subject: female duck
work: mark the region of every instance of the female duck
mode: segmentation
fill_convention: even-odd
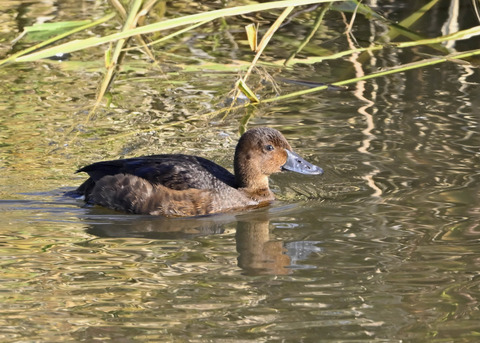
[[[255,128],[247,131],[242,135],[236,147],[234,161],[234,175],[222,167],[202,157],[178,154],[156,155],[94,163],[78,170],[77,172],[86,172],[90,177],[75,192],[84,196],[87,203],[99,205],[113,209],[132,213],[171,216],[197,216],[248,208],[266,206],[275,199],[274,195],[269,188],[268,175],[284,170],[288,170],[304,174],[322,175],[322,169],[306,161],[293,152],[290,145],[279,131],[269,128]]]

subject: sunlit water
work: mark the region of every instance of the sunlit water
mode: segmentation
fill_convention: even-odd
[[[230,114],[227,120],[199,121],[178,126],[164,126],[221,107],[237,73],[173,73],[167,65],[164,75],[149,70],[145,63],[131,62],[136,69],[119,80],[113,95],[114,106],[105,109],[91,122],[85,122],[86,110],[93,101],[98,78],[95,67],[79,70],[69,63],[48,63],[9,66],[0,70],[2,81],[0,132],[0,236],[0,340],[4,342],[63,341],[164,342],[260,342],[264,341],[309,342],[325,341],[340,342],[475,342],[480,334],[480,205],[479,70],[460,63],[449,63],[357,84],[348,91],[330,91],[260,107],[254,111],[249,126],[272,126],[282,131],[299,154],[327,171],[323,177],[286,174],[272,176],[272,187],[279,199],[273,206],[255,211],[198,218],[174,219],[127,215],[99,208],[85,207],[82,202],[62,195],[80,184],[86,176],[73,174],[77,168],[95,160],[175,151],[206,156],[230,169],[242,111]],[[318,65],[300,65],[272,76],[323,82],[410,61],[418,57],[410,52],[391,52],[378,53],[366,64],[352,58],[341,65],[326,62]],[[220,49],[211,52],[212,39],[203,48],[221,61],[232,54],[231,42],[222,35]],[[284,58],[284,42],[272,43],[271,59]],[[41,3],[33,3],[26,19],[41,15]],[[368,22],[358,18],[359,34],[371,34]],[[304,34],[302,25],[297,22],[283,35]],[[329,30],[345,30],[332,13]],[[279,82],[285,94],[300,86]],[[248,55],[247,45],[236,49],[237,58]],[[71,3],[72,16],[82,18],[83,12]],[[188,47],[201,48],[201,36]],[[319,36],[315,42],[319,45],[326,39]],[[430,17],[421,21],[427,28]],[[162,79],[167,74],[173,82]]]

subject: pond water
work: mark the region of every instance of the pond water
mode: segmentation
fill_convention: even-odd
[[[74,53],[69,60],[11,64],[0,68],[0,209],[2,217],[0,224],[0,341],[5,342],[113,341],[118,342],[476,342],[480,333],[480,74],[474,63],[450,62],[356,83],[346,91],[330,90],[219,115],[208,115],[225,107],[239,72],[253,58],[243,33],[243,26],[257,19],[265,31],[279,11],[217,21],[154,49],[160,64],[153,65],[137,52],[128,57],[106,103],[87,121],[101,75],[103,47]],[[272,206],[247,212],[195,218],[170,219],[124,214],[83,204],[62,194],[75,188],[86,176],[73,173],[80,167],[94,161],[151,154],[179,152],[205,156],[230,169],[240,126],[248,119],[248,127],[269,126],[282,131],[297,152],[326,171],[322,177],[283,173],[270,179],[278,200]],[[284,79],[318,82],[332,82],[415,61],[440,52],[426,47],[407,49],[389,49],[314,64],[300,63],[291,67],[265,66],[251,77],[251,85],[264,99],[275,96],[271,80],[276,80],[281,95],[306,87]],[[77,20],[102,16],[108,5],[93,1],[0,1],[1,55],[10,53],[10,43],[25,27],[46,18],[52,21]],[[410,29],[426,37],[440,36],[447,23],[460,23],[460,30],[479,24],[470,3],[463,1],[455,18],[455,1],[440,1]],[[302,12],[280,30],[261,59],[264,63],[285,59],[308,33],[319,10]],[[298,58],[349,49],[341,13],[328,11],[323,26]],[[362,47],[384,35],[389,27],[357,15],[352,33]],[[378,1],[375,8],[394,21],[401,21],[425,3],[421,1]],[[164,4],[167,17],[206,10],[201,3],[179,2]],[[474,38],[449,44],[450,52],[479,48],[479,39]],[[91,36],[113,32],[117,25],[114,21],[92,31]],[[221,2],[212,2],[211,7],[222,8]]]

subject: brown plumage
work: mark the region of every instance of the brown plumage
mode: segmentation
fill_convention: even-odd
[[[132,213],[171,216],[196,216],[268,205],[275,198],[268,185],[268,176],[284,169],[306,174],[323,174],[322,169],[307,162],[293,152],[289,144],[279,131],[269,128],[256,128],[246,131],[241,137],[235,150],[234,167],[235,175],[215,163],[200,157],[180,154],[156,155],[94,163],[78,170],[77,172],[86,172],[90,177],[74,193],[85,196],[86,203],[99,205],[113,209]]]

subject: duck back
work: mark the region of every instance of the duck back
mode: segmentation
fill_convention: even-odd
[[[179,190],[183,190],[191,188],[200,189],[214,189],[225,185],[231,187],[236,187],[234,175],[224,168],[213,162],[204,158],[196,156],[177,154],[165,154],[163,155],[155,155],[133,158],[99,162],[91,164],[80,169],[76,172],[86,172],[90,177],[95,182],[108,175],[125,174],[133,175],[146,180],[155,185],[159,184],[171,189]]]

